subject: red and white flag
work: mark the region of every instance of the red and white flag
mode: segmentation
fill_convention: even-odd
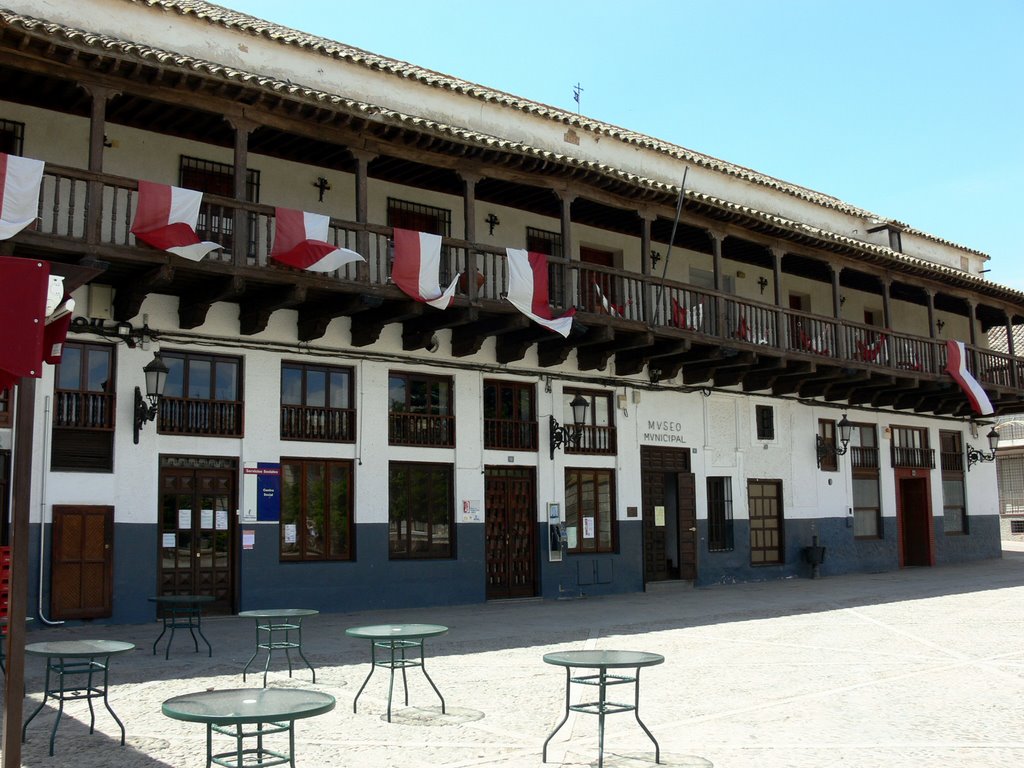
[[[549,302],[548,271],[546,255],[519,249],[506,248],[509,271],[509,288],[506,298],[525,315],[536,322],[565,337],[570,334],[575,308],[571,308],[557,319],[552,317]]]
[[[201,241],[195,231],[202,198],[201,192],[140,180],[138,203],[131,231],[137,239],[155,248],[173,253],[189,260],[198,262],[211,251],[222,246],[209,241]]]
[[[946,370],[957,382],[966,395],[973,409],[977,414],[986,415],[994,413],[994,409],[987,395],[984,390],[967,368],[965,344],[961,341],[947,340],[947,361]]]
[[[44,334],[50,271],[48,262],[37,259],[10,257],[0,257],[0,325],[4,330],[3,340],[0,344],[0,376],[7,385],[22,377],[40,378],[42,370]]]
[[[279,262],[298,269],[316,272],[332,272],[349,263],[365,259],[355,251],[335,246],[327,242],[330,218],[326,215],[277,207],[275,211],[275,235],[270,257]]]
[[[44,167],[43,161],[0,153],[0,240],[9,239],[33,222],[38,217],[39,196]]]
[[[404,292],[413,298],[441,310],[447,308],[455,292],[460,275],[458,273],[449,286],[442,291],[439,280],[442,238],[438,235],[394,228],[394,258],[391,277],[394,283]]]

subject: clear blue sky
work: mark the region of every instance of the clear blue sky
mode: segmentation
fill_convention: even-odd
[[[1023,198],[1018,184],[1024,176],[1024,0],[632,0],[521,0],[512,2],[395,0],[324,2],[308,0],[227,0],[227,6],[265,19],[574,112],[573,85],[583,85],[579,111],[595,119],[625,127],[816,190],[991,256],[989,279],[1024,291],[1024,249],[1018,236]]]

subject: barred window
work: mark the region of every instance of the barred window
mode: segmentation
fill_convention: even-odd
[[[1024,453],[997,455],[996,464],[999,502],[1001,514],[1015,514],[1024,512]]]
[[[734,550],[733,519],[733,503],[730,477],[707,477],[708,529],[708,552],[730,551]]]

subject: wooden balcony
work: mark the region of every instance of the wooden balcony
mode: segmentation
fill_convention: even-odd
[[[553,311],[578,310],[573,332],[567,340],[527,320],[503,299],[509,280],[504,250],[446,237],[443,271],[466,275],[450,309],[438,313],[404,295],[390,281],[390,228],[335,219],[331,223],[329,241],[359,251],[367,259],[326,275],[295,270],[270,262],[274,208],[210,195],[204,195],[203,238],[229,240],[234,249],[218,250],[196,264],[136,243],[129,229],[138,191],[136,180],[46,164],[37,225],[16,237],[17,252],[68,263],[95,257],[110,263],[102,280],[115,288],[114,314],[117,321],[133,321],[150,292],[179,296],[179,325],[185,330],[201,325],[214,302],[239,304],[239,333],[245,337],[264,330],[276,309],[296,309],[299,341],[319,340],[334,317],[352,316],[352,346],[361,347],[375,343],[386,324],[401,323],[403,348],[410,351],[426,348],[436,330],[451,329],[451,355],[461,357],[478,353],[486,339],[493,336],[498,363],[518,362],[534,344],[540,367],[560,365],[575,351],[577,368],[629,376],[647,372],[653,382],[677,379],[686,387],[726,387],[921,412],[969,416],[967,400],[947,373],[945,340],[818,315],[657,277],[552,258]],[[968,368],[988,392],[998,412],[1019,410],[1024,403],[1022,359],[969,345]]]

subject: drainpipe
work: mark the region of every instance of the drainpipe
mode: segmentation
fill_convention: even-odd
[[[38,606],[38,616],[43,623],[52,626],[62,625],[65,621],[53,621],[44,616],[43,605],[44,565],[46,493],[46,481],[49,468],[48,464],[49,450],[48,446],[51,427],[50,419],[51,411],[51,399],[48,395],[44,401],[44,425],[42,437],[43,445],[41,481],[40,492],[40,528]]]

